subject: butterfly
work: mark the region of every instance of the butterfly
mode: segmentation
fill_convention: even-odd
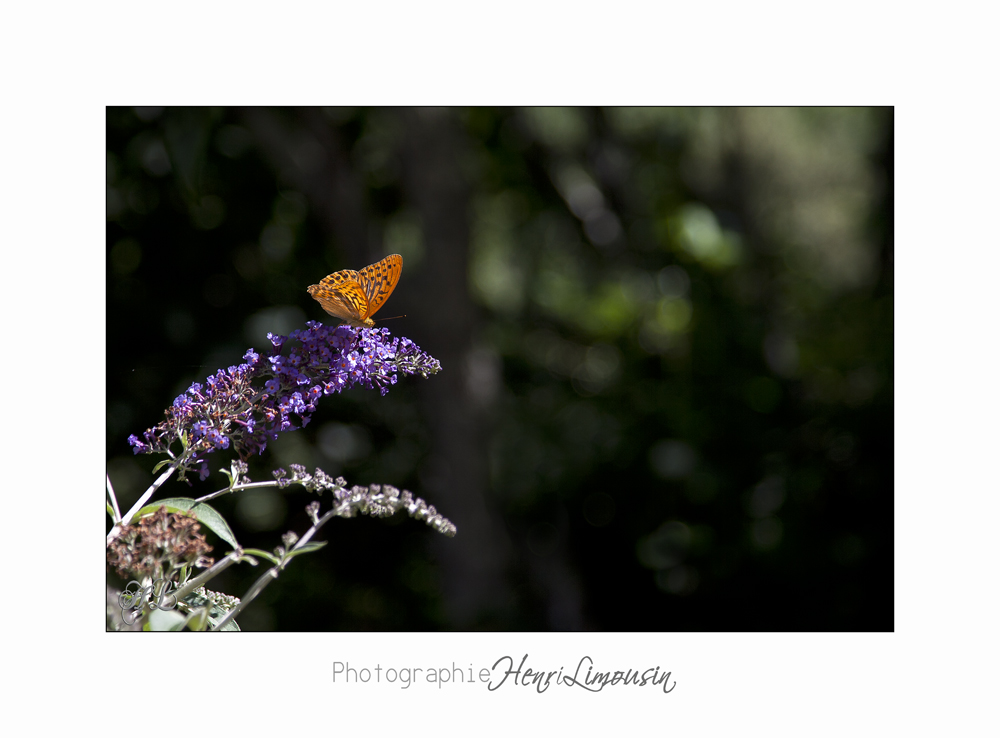
[[[394,289],[400,277],[402,266],[402,257],[398,254],[391,254],[382,260],[359,271],[347,269],[336,272],[322,279],[319,284],[308,286],[307,291],[323,308],[327,313],[355,327],[374,327],[372,317],[384,304]]]

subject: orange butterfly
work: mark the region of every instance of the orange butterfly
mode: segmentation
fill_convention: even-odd
[[[306,289],[327,313],[355,327],[374,327],[372,317],[384,304],[394,289],[401,275],[402,257],[398,254],[392,254],[380,261],[364,268],[360,272],[350,269],[338,271],[323,278],[319,284],[310,286]]]

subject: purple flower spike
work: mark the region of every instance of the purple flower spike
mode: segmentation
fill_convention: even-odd
[[[392,338],[388,329],[353,328],[346,325],[332,327],[310,320],[306,329],[293,331],[288,337],[271,334],[267,336],[274,348],[270,356],[263,357],[251,348],[243,357],[245,363],[222,370],[207,378],[204,384],[195,383],[166,410],[166,420],[145,432],[142,440],[133,435],[128,438],[135,454],[166,452],[175,441],[185,438],[195,453],[207,453],[232,446],[242,459],[263,452],[268,441],[276,438],[279,432],[298,429],[308,423],[321,397],[359,385],[386,394],[399,375],[419,375],[425,378],[440,371],[440,363],[407,338]],[[284,345],[297,340],[286,355],[282,353]]]

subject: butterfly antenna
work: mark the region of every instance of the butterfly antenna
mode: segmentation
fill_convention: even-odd
[[[377,319],[376,323],[377,322],[381,322],[387,320],[395,319],[400,318],[404,318],[408,316],[404,313],[403,315]]]

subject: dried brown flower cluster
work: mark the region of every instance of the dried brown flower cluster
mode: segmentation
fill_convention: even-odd
[[[121,535],[107,549],[107,563],[124,578],[148,576],[157,579],[170,576],[183,566],[207,567],[212,565],[213,559],[204,556],[213,550],[199,531],[200,526],[195,517],[180,513],[168,513],[165,507],[124,528]]]

